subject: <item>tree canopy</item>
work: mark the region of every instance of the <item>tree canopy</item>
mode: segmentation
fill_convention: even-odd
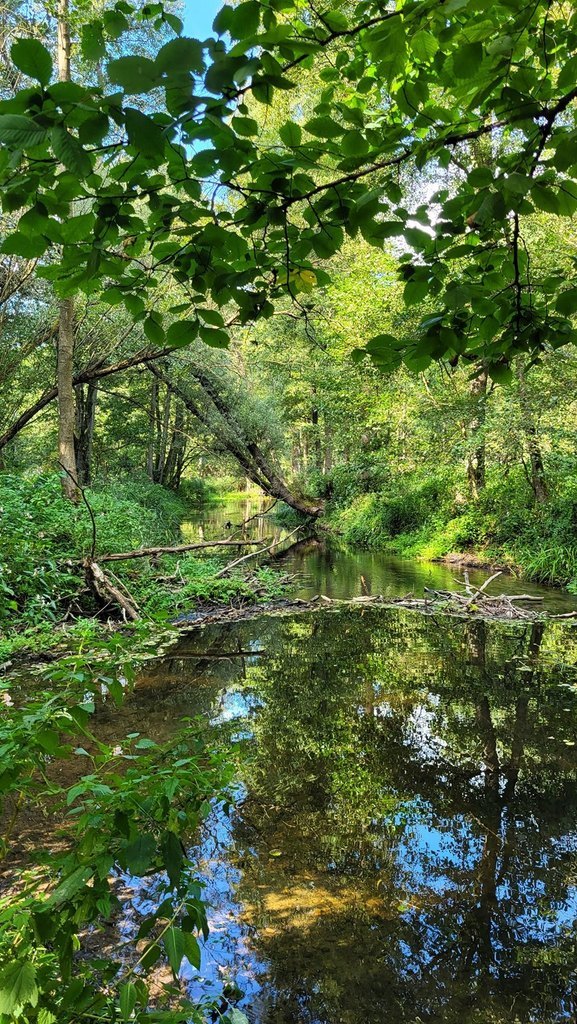
[[[63,297],[82,291],[115,305],[123,303],[153,344],[180,347],[199,337],[209,346],[226,347],[231,314],[242,322],[272,315],[278,298],[289,296],[296,302],[328,280],[327,263],[350,234],[381,248],[386,239],[397,239],[405,303],[431,306],[408,340],[380,333],[359,350],[387,369],[404,359],[415,370],[435,359],[483,359],[495,380],[507,376],[510,357],[522,352],[536,359],[543,351],[577,340],[571,316],[577,309],[577,283],[560,260],[535,281],[524,237],[524,220],[536,210],[569,218],[577,209],[577,132],[572,111],[577,94],[577,12],[563,3],[541,0],[529,7],[518,0],[419,0],[308,5],[300,0],[248,0],[220,9],[210,39],[185,38],[181,21],[159,2],[136,8],[122,0],[82,26],[70,80],[55,82],[50,51],[37,36],[19,38],[10,49],[13,71],[26,77],[21,88],[0,103],[2,209],[14,218],[14,230],[4,239],[3,252],[41,261],[40,271]],[[313,68],[319,85],[307,111],[296,102],[273,140],[254,113],[295,90],[303,73]],[[183,294],[162,316],[155,301],[168,276],[178,281]],[[145,52],[130,52],[130,33],[139,23],[154,30]],[[74,64],[81,61],[94,69],[75,81]],[[484,145],[483,160],[471,158],[475,146]],[[451,164],[458,170],[448,183],[443,176]]]

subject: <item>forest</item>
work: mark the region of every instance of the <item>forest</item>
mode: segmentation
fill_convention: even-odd
[[[0,19],[0,1023],[140,1022],[249,1024],[421,1024],[558,1024],[576,1014],[577,842],[575,830],[577,638],[577,9],[565,0],[189,0],[7,0]]]

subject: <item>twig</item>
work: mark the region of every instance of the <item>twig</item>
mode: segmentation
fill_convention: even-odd
[[[492,582],[502,574],[502,570],[498,570],[483,583],[481,587],[475,589],[475,593],[467,604],[467,608],[481,595]]]

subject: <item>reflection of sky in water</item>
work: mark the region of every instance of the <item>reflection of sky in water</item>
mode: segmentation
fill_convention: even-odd
[[[423,638],[410,649],[430,675],[407,675],[407,697],[398,680],[389,681],[378,646],[373,677],[351,635],[351,659],[343,655],[335,632],[335,658],[319,620],[314,641],[299,620],[293,637],[283,623],[259,632],[258,624],[239,631],[238,646],[249,651],[268,650],[265,658],[250,654],[240,661],[211,668],[210,721],[227,736],[260,741],[247,745],[265,780],[254,804],[240,800],[231,820],[215,810],[194,857],[203,881],[211,933],[203,946],[200,972],[185,964],[182,973],[192,998],[217,997],[233,983],[245,993],[238,1004],[256,1024],[388,1024],[390,1014],[374,1014],[369,992],[363,1016],[351,996],[343,997],[342,1015],[314,1013],[326,984],[336,985],[341,971],[362,982],[367,958],[373,957],[373,981],[387,983],[387,970],[416,990],[416,1009],[390,1016],[391,1024],[415,1024],[416,1020],[456,1021],[439,1013],[435,999],[451,1001],[459,988],[474,1002],[474,977],[485,970],[495,979],[496,1016],[462,1017],[477,1024],[504,1021],[507,986],[523,961],[540,973],[577,917],[577,895],[569,860],[577,854],[577,832],[572,832],[550,780],[559,777],[560,792],[571,782],[571,762],[556,751],[549,761],[542,737],[564,725],[554,705],[532,709],[530,765],[513,796],[503,794],[511,745],[506,716],[514,706],[502,693],[492,701],[502,769],[499,784],[489,793],[481,735],[476,733],[475,705],[460,677],[451,692],[451,671],[441,658],[431,658]],[[365,734],[388,769],[377,782],[391,802],[363,819],[363,808],[355,805],[355,769],[365,764]],[[518,1018],[520,1024],[551,1024],[572,1014],[563,1002],[572,971],[563,961],[539,1014],[540,991],[534,993],[537,1010]],[[298,748],[301,736],[294,731],[294,747],[283,747],[284,717],[301,718],[304,736],[326,744],[307,759]],[[308,886],[327,892],[324,905],[320,896],[305,926],[298,922],[300,892]],[[315,833],[344,807],[353,824],[338,822],[333,845],[317,841]],[[317,707],[327,707],[327,733],[311,725],[306,695],[317,687]],[[467,944],[478,931],[491,947],[468,963]],[[267,862],[267,853],[292,836],[295,842],[284,861]],[[266,708],[252,665],[275,672],[267,679]],[[339,746],[341,723],[354,723],[354,746]],[[285,786],[295,804],[293,821],[281,777],[291,773],[293,752],[295,776]],[[343,789],[332,788],[333,757],[339,758],[338,779]],[[388,637],[396,656],[404,636]],[[335,687],[331,706],[331,675],[345,680]],[[341,766],[351,764],[351,791]],[[361,878],[364,855],[372,877]],[[441,679],[443,696],[428,692]],[[540,757],[549,780],[541,787]],[[302,652],[301,677],[295,669],[295,657]],[[331,918],[341,924],[343,932],[331,932]],[[472,667],[472,686],[478,685],[477,666]],[[278,718],[267,719],[271,701]],[[360,894],[356,904],[350,895],[357,885]],[[288,1016],[277,1007],[287,998]],[[318,861],[310,861],[309,838]],[[471,665],[465,648],[462,665]],[[552,806],[542,809],[548,792]],[[383,817],[394,804],[395,815]]]

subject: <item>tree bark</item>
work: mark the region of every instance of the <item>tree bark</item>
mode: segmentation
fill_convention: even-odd
[[[471,446],[467,458],[467,474],[471,496],[476,499],[485,485],[486,477],[486,459],[485,440],[483,434],[485,424],[488,375],[486,369],[482,368],[470,384],[470,393],[473,406],[473,414],[468,427],[468,433]]]
[[[519,379],[519,396],[522,425],[530,461],[530,481],[536,503],[544,503],[548,497],[548,490],[543,459],[538,437],[536,421],[527,395],[525,375],[523,368],[519,367],[518,375]]]
[[[85,394],[83,384],[76,387],[76,463],[79,483],[83,486],[89,486],[92,481],[92,456],[96,409],[98,390],[95,384],[89,383]]]
[[[58,419],[58,446],[59,462],[64,472],[62,476],[62,491],[64,496],[76,504],[80,499],[75,449],[75,426],[76,420],[73,378],[74,336],[74,301],[71,296],[62,300],[60,307],[57,347]],[[59,81],[63,82],[70,81],[70,44],[68,0],[58,0],[57,50]]]
[[[151,482],[154,482],[155,456],[156,432],[158,401],[158,382],[156,378],[153,378],[151,384],[149,419],[149,429],[147,451],[146,473]]]
[[[181,401],[177,399],[176,403],[174,421],[171,439],[166,460],[165,475],[165,485],[171,489],[178,490],[181,480],[186,454],[185,410]]]
[[[240,430],[224,399],[204,372],[198,368],[189,368],[191,374],[200,385],[209,398],[220,415],[223,427],[222,431],[218,431],[209,415],[181,385],[167,377],[166,373],[157,366],[149,365],[150,372],[165,383],[170,391],[181,400],[187,409],[216,436],[224,448],[235,457],[248,477],[268,495],[279,499],[304,515],[318,517],[323,511],[322,503],[313,503],[302,497],[293,493],[288,485],[269,463],[267,458],[255,442],[249,442],[244,439]]]

